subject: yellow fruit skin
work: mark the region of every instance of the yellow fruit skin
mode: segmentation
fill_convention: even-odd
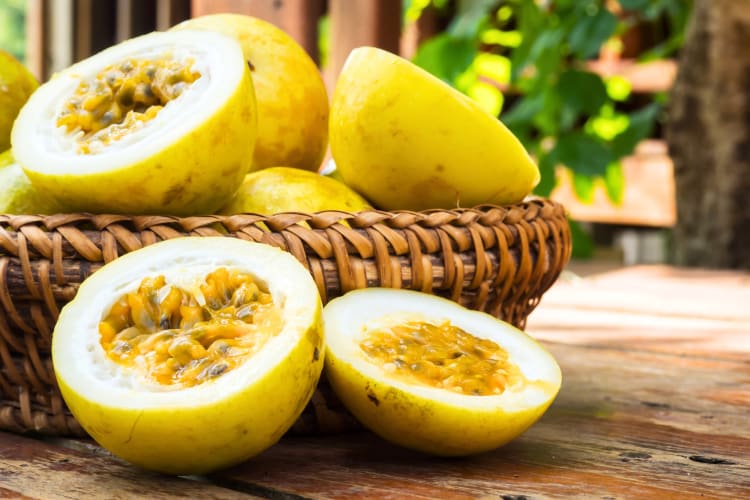
[[[31,184],[19,165],[14,162],[11,151],[0,154],[0,213],[11,214],[52,214],[60,211],[60,207],[50,198],[39,193]]]
[[[85,399],[58,377],[58,383],[64,399],[74,416],[97,442],[116,455],[138,466],[151,470],[172,474],[204,474],[240,463],[258,454],[277,442],[301,414],[315,389],[323,363],[323,339],[318,310],[316,324],[304,334],[304,338],[282,363],[273,368],[261,379],[232,397],[210,405],[140,410],[101,407],[97,402]]]
[[[55,199],[68,211],[108,212],[115,213],[191,215],[213,213],[230,197],[241,183],[250,166],[253,144],[252,139],[256,117],[252,95],[252,82],[248,73],[233,97],[207,121],[167,147],[159,154],[121,169],[82,176],[69,169],[67,174],[47,175],[23,168],[34,186]],[[112,196],[119,192],[123,196]]]
[[[192,29],[217,31],[236,38],[242,47],[245,57],[251,66],[258,111],[258,136],[251,170],[283,165],[317,172],[326,151],[328,134],[329,99],[319,70],[305,50],[290,36],[272,24],[253,17],[239,14],[214,14],[191,19],[178,25],[174,29]]]
[[[336,357],[329,350],[326,354],[326,376],[335,392],[349,410],[363,425],[383,438],[396,444],[426,453],[441,456],[461,456],[480,453],[498,448],[515,438],[536,422],[544,413],[554,399],[556,391],[544,405],[512,412],[505,412],[496,408],[483,410],[462,408],[434,400],[428,400],[365,377],[349,363]]]
[[[484,203],[508,204],[520,201],[539,183],[539,170],[517,138],[496,118],[488,114],[467,97],[408,61],[385,51],[370,47],[362,47],[352,51],[338,79],[332,100],[329,133],[332,155],[343,180],[379,208],[389,210],[469,207]]]
[[[223,214],[256,213],[267,215],[283,212],[302,212],[311,213],[327,210],[337,210],[354,212],[370,208],[366,200],[346,185],[334,179],[316,173],[289,167],[271,167],[247,175],[242,185],[231,202],[219,212]]]
[[[6,151],[10,146],[10,134],[13,123],[19,111],[28,98],[38,86],[36,78],[17,60],[11,55],[4,51],[0,50],[0,151]]]

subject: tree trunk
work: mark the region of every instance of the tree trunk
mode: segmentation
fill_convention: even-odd
[[[675,167],[678,219],[674,232],[673,261],[679,265],[724,268],[750,269],[750,2],[746,0],[695,0],[693,16],[681,56],[679,73],[672,91],[667,129],[667,139]]]

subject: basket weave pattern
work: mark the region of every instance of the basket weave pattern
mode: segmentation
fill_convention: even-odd
[[[412,212],[365,211],[354,214],[344,212],[288,213],[265,216],[248,214],[198,217],[59,214],[48,216],[0,215],[0,430],[67,436],[85,435],[82,429],[68,412],[56,386],[49,352],[52,331],[60,309],[74,297],[80,283],[99,267],[123,254],[164,239],[185,236],[227,236],[267,243],[289,251],[308,268],[317,285],[324,303],[353,289],[377,286],[414,289],[450,298],[470,308],[484,311],[523,328],[527,317],[562,270],[570,256],[570,234],[563,206],[547,200],[535,200],[506,207],[482,206],[471,209]],[[310,404],[293,428],[293,433],[333,432],[355,425],[322,381]]]

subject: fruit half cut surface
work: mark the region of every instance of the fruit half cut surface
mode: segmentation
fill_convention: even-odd
[[[183,31],[150,33],[113,46],[58,73],[36,91],[22,109],[15,123],[11,138],[14,156],[34,185],[72,211],[131,213],[157,213],[181,215],[212,213],[236,190],[250,167],[257,128],[255,100],[251,76],[237,40],[218,33]]]
[[[497,448],[521,434],[540,418],[555,398],[561,385],[561,371],[552,355],[525,333],[485,313],[469,310],[452,301],[417,291],[373,288],[353,291],[328,303],[323,314],[327,340],[326,375],[332,387],[342,402],[363,425],[382,437],[399,445],[432,454],[449,456],[468,455]]]
[[[64,307],[52,335],[52,362],[63,398],[77,420],[94,439],[117,456],[145,468],[175,474],[204,473],[236,464],[270,447],[292,426],[311,397],[322,370],[324,352],[320,296],[311,275],[291,254],[268,245],[226,237],[182,237],[150,245],[115,259],[83,281],[75,298]]]

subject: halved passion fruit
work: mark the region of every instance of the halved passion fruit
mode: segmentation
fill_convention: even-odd
[[[66,210],[117,213],[208,214],[218,209],[237,189],[251,165],[257,129],[256,105],[251,77],[239,44],[233,38],[212,32],[152,32],[109,48],[60,72],[36,91],[22,109],[14,125],[11,138],[14,156],[36,188],[60,202]]]
[[[561,385],[561,372],[555,360],[544,348],[523,332],[483,312],[471,311],[449,300],[416,291],[372,288],[353,291],[328,303],[323,312],[327,346],[325,374],[340,400],[362,424],[382,437],[402,446],[437,455],[452,456],[473,454],[497,448],[515,438],[537,421],[553,401]]]
[[[311,274],[290,254],[268,245],[226,237],[185,237],[160,242],[125,255],[105,265],[82,283],[75,298],[63,308],[52,336],[52,361],[63,399],[82,426],[98,443],[118,456],[141,467],[173,474],[205,473],[244,461],[274,444],[294,423],[311,397],[323,367],[323,333],[321,327],[321,301]]]

